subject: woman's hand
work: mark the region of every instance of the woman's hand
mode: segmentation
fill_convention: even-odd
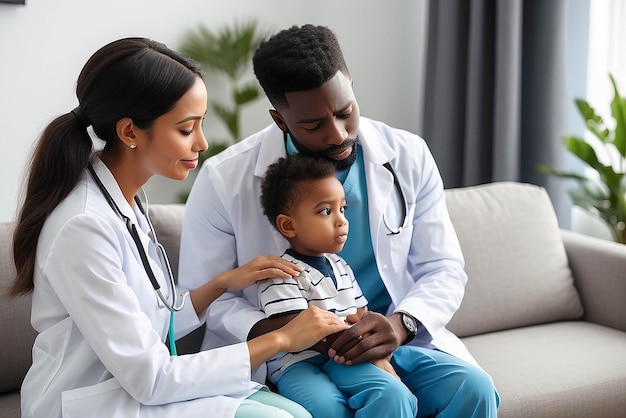
[[[333,313],[312,306],[298,314],[295,318],[282,327],[248,341],[248,345],[250,354],[251,368],[255,369],[279,352],[297,352],[307,349],[331,334],[347,329],[350,326]]]
[[[319,341],[325,339],[326,336],[346,329],[350,326],[333,313],[314,306],[311,306],[300,313],[291,321],[276,331],[282,334],[284,339],[284,345],[281,351],[292,352],[298,352],[309,348]]]
[[[202,312],[207,309],[210,304],[229,289],[238,290],[242,290],[257,282],[257,281],[269,278],[281,278],[288,279],[299,275],[301,268],[277,256],[270,255],[268,256],[258,256],[249,262],[239,267],[219,274],[198,288],[190,292],[190,297],[195,310],[198,315]]]
[[[276,256],[269,255],[267,256],[258,256],[249,262],[235,269],[222,273],[215,278],[224,289],[242,290],[246,288],[260,280],[271,278],[275,278],[290,279],[299,275],[302,269],[296,265]]]

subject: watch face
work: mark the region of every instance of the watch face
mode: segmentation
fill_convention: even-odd
[[[408,331],[414,333],[416,332],[417,328],[415,321],[413,318],[406,314],[402,314],[403,320],[403,322]]]

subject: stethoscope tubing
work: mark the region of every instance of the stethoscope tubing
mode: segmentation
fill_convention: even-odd
[[[123,214],[104,185],[101,180],[97,175],[91,163],[89,163],[87,168],[94,181],[103,194],[107,202],[112,209],[125,224],[136,246],[145,271],[158,297],[165,307],[171,312],[177,312],[183,309],[188,292],[183,293],[179,304],[177,301],[177,294],[172,272],[165,251],[157,240],[155,232],[149,217],[137,195],[134,200],[143,215],[145,216],[153,235],[153,240],[156,245],[161,247],[162,255],[165,260],[165,267],[168,271],[163,272],[169,277],[169,286],[172,302],[168,302],[161,290],[158,282],[151,267],[146,253],[141,242],[136,226],[132,222],[130,218]]]

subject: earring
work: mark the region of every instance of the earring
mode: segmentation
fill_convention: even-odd
[[[130,143],[130,148],[133,149],[137,148],[136,147],[136,144],[132,143],[131,145]]]

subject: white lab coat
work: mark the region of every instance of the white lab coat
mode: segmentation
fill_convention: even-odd
[[[32,325],[38,333],[33,350],[33,363],[22,385],[22,417],[128,417],[165,416],[206,417],[209,410],[213,416],[232,417],[242,399],[260,386],[250,382],[250,365],[247,344],[241,344],[189,356],[171,357],[164,343],[169,321],[169,311],[161,306],[143,267],[136,247],[124,223],[111,208],[86,170],[78,185],[48,218],[41,232],[37,248],[32,309]],[[138,226],[138,231],[162,290],[167,294],[168,288],[152,246],[148,245],[148,226],[141,212],[127,203],[111,173],[97,158],[94,162],[95,171],[123,213]],[[198,319],[189,300],[180,318]]]
[[[460,245],[448,215],[441,178],[432,156],[422,138],[408,132],[392,128],[380,122],[361,117],[359,134],[364,156],[372,242],[378,268],[392,301],[389,312],[400,310],[408,312],[421,321],[425,327],[411,344],[437,348],[475,364],[474,360],[460,340],[444,327],[460,306],[467,279]],[[259,255],[273,254],[281,255],[289,244],[270,224],[262,212],[259,200],[261,179],[268,165],[286,154],[283,134],[274,124],[240,142],[205,162],[193,186],[187,205],[182,237],[179,269],[182,288],[193,289],[218,273],[245,263]],[[204,349],[244,340],[253,324],[265,316],[258,310],[256,288],[252,287],[240,292],[231,292],[224,295],[209,307],[207,321],[208,330],[203,345]],[[389,161],[396,172],[407,201],[409,225],[400,234],[390,235],[382,220],[384,212],[390,225],[396,226],[402,223],[399,194],[394,188],[392,174],[382,165]],[[255,375],[256,380],[263,379],[263,369]]]

